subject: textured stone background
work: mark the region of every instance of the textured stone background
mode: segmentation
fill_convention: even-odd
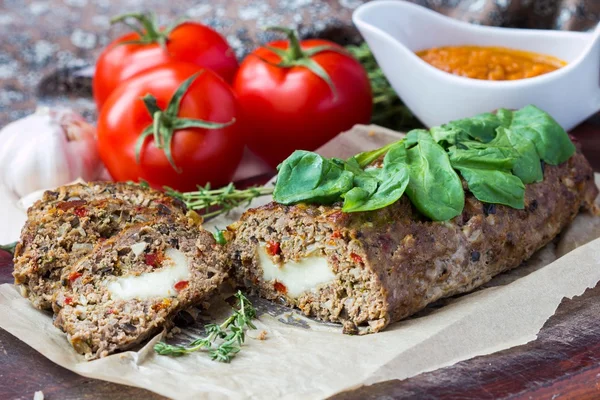
[[[351,24],[351,11],[366,1],[360,0],[166,0],[0,0],[0,126],[31,112],[37,104],[68,104],[86,114],[90,119],[94,118],[93,105],[86,96],[89,92],[89,69],[85,72],[87,76],[79,77],[74,72],[83,67],[92,65],[101,48],[125,31],[122,27],[110,28],[110,17],[125,12],[153,10],[165,23],[185,14],[192,19],[210,25],[223,34],[241,57],[259,44],[274,38],[273,34],[262,32],[261,27],[278,24],[297,27],[304,37],[326,37],[341,43],[359,42],[360,38]],[[412,0],[418,3],[463,20],[490,25],[585,30],[594,26],[600,18],[600,0]]]

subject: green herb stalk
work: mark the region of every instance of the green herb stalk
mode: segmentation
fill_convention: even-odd
[[[216,361],[229,363],[240,351],[241,347],[245,340],[245,331],[248,329],[256,329],[252,321],[256,316],[256,311],[248,299],[239,290],[235,296],[238,304],[232,315],[219,325],[215,324],[205,325],[206,336],[195,340],[186,346],[169,345],[163,342],[157,343],[154,348],[158,354],[176,357],[185,355],[200,350],[207,350],[211,358]]]
[[[210,218],[228,212],[232,209],[244,205],[248,205],[253,199],[273,193],[273,188],[269,187],[253,187],[241,190],[236,188],[232,182],[228,185],[218,189],[212,189],[208,183],[205,187],[199,186],[197,191],[193,192],[186,192],[182,193],[170,188],[166,187],[166,193],[183,201],[189,209],[197,210],[204,218]]]

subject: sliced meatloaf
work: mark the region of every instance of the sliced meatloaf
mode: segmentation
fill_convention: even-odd
[[[159,204],[170,209],[171,211],[184,213],[187,211],[185,206],[182,202],[163,193],[153,189],[139,185],[122,182],[91,182],[62,186],[56,189],[44,192],[42,198],[33,205],[28,211],[28,219],[35,218],[37,214],[43,213],[52,208],[59,202],[72,201],[82,201],[110,199],[119,199],[136,206],[147,206],[152,203]]]
[[[175,200],[159,192],[131,185],[104,183],[84,185],[80,184],[62,187],[54,191],[47,191],[42,199],[29,209],[27,221],[22,231],[20,241],[15,250],[13,276],[23,295],[31,300],[35,307],[41,309],[50,309],[52,297],[59,283],[62,270],[70,266],[91,251],[97,242],[111,237],[130,224],[175,215],[184,217],[185,207]]]
[[[195,223],[164,219],[135,225],[97,246],[92,253],[64,272],[62,278],[62,287],[55,295],[53,307],[56,314],[55,325],[67,333],[68,339],[76,351],[91,359],[105,356],[119,350],[125,350],[141,342],[164,327],[178,311],[205,301],[226,277],[226,257],[221,245],[217,245],[211,233],[203,230]]]
[[[417,212],[405,196],[393,205],[376,211],[344,214],[339,206],[322,206],[301,204],[289,206],[273,203],[246,212],[239,222],[228,228],[235,237],[229,248],[239,282],[262,296],[302,310],[306,315],[329,321],[342,322],[347,333],[377,332],[392,322],[405,318],[440,298],[469,291],[488,281],[495,275],[516,267],[559,234],[581,209],[591,208],[598,191],[594,183],[592,168],[579,152],[560,166],[545,166],[544,181],[526,186],[525,209],[521,210],[499,205],[483,204],[470,194],[464,182],[466,202],[463,214],[448,222],[434,222],[425,218]]]

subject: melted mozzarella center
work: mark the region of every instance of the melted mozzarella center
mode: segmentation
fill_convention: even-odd
[[[172,248],[168,248],[165,252],[165,258],[159,271],[143,273],[137,276],[128,276],[120,277],[115,280],[108,282],[107,287],[112,299],[128,300],[136,298],[141,299],[145,299],[159,297],[170,297],[178,295],[173,285],[179,282],[189,280],[190,274],[188,259],[181,251]]]
[[[335,279],[335,275],[329,266],[326,258],[319,256],[311,256],[303,258],[298,261],[291,261],[279,264],[275,264],[265,250],[262,244],[258,249],[259,262],[263,272],[263,280],[266,282],[273,281],[277,281],[283,284],[287,289],[287,295],[291,297],[295,298],[308,291],[315,290],[319,285],[331,282]]]

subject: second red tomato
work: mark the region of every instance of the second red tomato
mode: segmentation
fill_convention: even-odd
[[[168,32],[158,27],[147,15],[137,15],[129,18],[134,18],[140,22],[144,21],[150,29],[145,29],[143,38],[135,32],[124,35],[107,46],[97,60],[96,69],[93,80],[93,94],[98,108],[100,111],[111,92],[123,81],[147,69],[169,62],[186,62],[197,65],[197,71],[203,68],[210,69],[230,83],[238,67],[238,63],[234,52],[223,37],[218,33],[209,27],[195,22],[187,22],[177,26]],[[162,39],[164,45],[159,44]],[[144,43],[135,43],[139,41]]]
[[[336,51],[321,51],[307,58],[317,63],[328,75],[335,92],[327,81],[305,66],[280,67],[275,65],[282,61],[282,57],[266,47],[259,48],[242,62],[233,84],[243,112],[246,140],[250,149],[270,164],[275,167],[297,149],[314,150],[345,130],[350,129],[353,125],[370,121],[372,109],[372,99],[370,83],[364,68],[350,54],[345,54],[343,48],[331,42],[323,40],[306,40],[301,42],[302,50],[308,52],[320,46],[334,47]],[[276,41],[268,45],[278,49],[290,51],[289,41]]]

